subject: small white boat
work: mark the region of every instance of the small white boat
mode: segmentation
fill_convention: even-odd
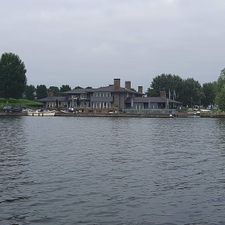
[[[200,112],[201,114],[200,110],[199,110],[195,112],[194,115],[195,116],[200,116]]]
[[[39,116],[41,117],[46,116],[55,116],[55,111],[28,111],[28,116]]]

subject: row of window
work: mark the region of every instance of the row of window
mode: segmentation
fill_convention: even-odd
[[[97,92],[93,93],[93,96],[96,97],[111,97],[111,95],[112,97],[111,92]],[[87,94],[82,94],[78,95],[71,95],[72,100],[73,99],[80,98],[82,99],[83,97],[83,99],[87,98]]]
[[[134,108],[137,109],[158,109],[165,108],[165,105],[163,104],[159,104],[155,103],[157,104],[147,103],[134,103]]]
[[[62,107],[67,107],[67,104],[64,102],[60,102],[59,100],[58,104],[55,102],[48,102],[46,106],[49,108]]]
[[[87,98],[87,94],[81,94],[79,95],[71,95],[71,98],[74,99],[78,98],[82,99],[86,99]]]
[[[109,92],[97,92],[93,94],[95,95],[93,96],[98,97],[111,97],[111,93]]]
[[[111,103],[107,102],[96,102],[92,103],[92,108],[96,108],[100,109],[105,108],[107,109],[112,107]]]

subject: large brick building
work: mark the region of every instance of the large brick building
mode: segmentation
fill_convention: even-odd
[[[114,111],[122,111],[126,112],[133,111],[139,111],[156,110],[176,108],[180,103],[171,99],[168,99],[165,92],[161,92],[159,97],[145,97],[143,93],[143,87],[138,85],[138,91],[137,91],[131,87],[131,81],[125,81],[124,87],[121,87],[121,82],[119,78],[115,78],[113,84],[104,87],[94,88],[76,88],[70,91],[65,92],[64,96],[56,97],[48,97],[40,100],[46,108],[72,108],[75,110],[89,110],[101,112]]]

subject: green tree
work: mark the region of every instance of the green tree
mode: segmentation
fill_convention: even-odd
[[[155,97],[159,96],[160,92],[161,91],[157,88],[158,89],[155,89],[151,87],[149,88],[148,88],[146,93],[148,97]]]
[[[60,92],[64,92],[72,90],[70,89],[72,88],[68,85],[62,85],[60,88]]]
[[[221,72],[217,82],[217,93],[219,93],[225,84],[225,67]]]
[[[221,110],[225,111],[225,67],[221,72],[217,82],[217,88],[216,99],[216,103]]]
[[[25,91],[25,97],[30,100],[34,100],[35,96],[35,94],[36,88],[32,85],[27,85]]]
[[[204,83],[202,88],[204,95],[202,101],[203,106],[206,107],[210,105],[214,105],[215,103],[217,88],[217,82],[212,82],[208,83]]]
[[[48,89],[48,96],[58,96],[59,94],[59,88],[55,86],[50,86]]]
[[[221,109],[223,111],[225,111],[225,85],[223,85],[220,89],[220,90],[217,94],[216,98],[216,102],[220,110]]]
[[[26,80],[27,82],[26,75],[26,71],[25,67],[24,62],[22,62],[18,55],[11,53],[3,53],[0,59],[0,97],[7,98],[21,98],[25,90],[26,86]]]
[[[169,96],[169,92],[170,92],[172,96],[175,92],[176,96],[173,96],[177,98],[179,97],[179,92],[181,91],[182,85],[182,79],[177,75],[166,74],[162,74],[155,77],[152,82],[149,89],[147,91],[147,95],[152,97],[159,96],[161,90],[166,91],[167,95],[168,98]]]
[[[37,85],[36,92],[37,99],[39,99],[44,98],[48,96],[47,91],[47,89],[45,85]]]
[[[183,103],[183,105],[188,106],[200,105],[204,95],[202,88],[199,82],[194,80],[195,79],[191,78],[184,80],[180,77],[177,75],[166,74],[162,74],[160,75],[155,77],[152,82],[150,87],[147,92],[148,97],[149,96],[159,96],[161,90],[162,91],[166,91],[167,95],[167,97],[174,98],[174,99]]]
[[[182,82],[182,86],[180,94],[179,99],[183,104],[183,105],[187,106],[192,107],[195,105],[201,105],[201,101],[203,97],[203,93],[202,88],[199,82],[195,80],[192,78],[188,78]]]

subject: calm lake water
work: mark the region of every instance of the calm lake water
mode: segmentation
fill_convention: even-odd
[[[133,225],[142,224],[150,225],[197,224],[225,224],[225,120],[215,119],[188,118],[184,119],[102,118],[44,118],[23,117],[19,118],[0,118],[0,225],[7,225],[37,225],[41,224],[52,225],[89,224],[87,225],[100,224],[129,224]]]

